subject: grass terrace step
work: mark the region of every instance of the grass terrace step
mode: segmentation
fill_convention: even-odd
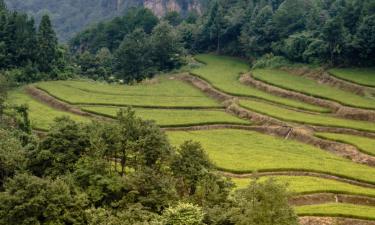
[[[328,71],[332,74],[332,75],[338,78],[351,82],[361,85],[372,87],[375,87],[375,68],[335,68]]]
[[[258,101],[252,100],[240,100],[240,105],[245,108],[263,114],[282,120],[292,122],[321,126],[337,127],[342,128],[347,128],[370,132],[375,132],[375,123],[371,122],[352,120],[339,118],[327,115],[321,114],[312,114],[301,112],[299,112]]]
[[[272,136],[263,134],[257,132],[231,129],[222,129],[218,130],[192,131],[188,132],[180,131],[167,132],[170,140],[173,145],[178,145],[187,140],[199,141],[210,157],[219,169],[235,173],[250,173],[256,171],[307,171],[325,173],[375,184],[375,168],[359,164],[312,146],[291,140],[286,140]]]
[[[253,71],[253,76],[257,79],[267,83],[273,85],[289,90],[324,99],[332,100],[340,103],[347,106],[362,108],[367,109],[375,109],[375,100],[370,98],[364,97],[345,91],[324,84],[320,84],[314,80],[300,76],[291,74],[287,72],[278,70],[264,69],[258,69]]]
[[[144,119],[149,120],[154,120],[158,125],[167,127],[180,126],[206,125],[215,124],[233,124],[248,125],[251,123],[249,121],[243,120],[225,112],[220,110],[191,110],[169,109],[150,109],[134,108],[136,115]],[[89,112],[109,117],[115,118],[120,108],[114,107],[109,107],[91,106],[89,107],[82,107],[83,110]]]
[[[237,96],[241,96],[254,97],[296,108],[310,111],[321,112],[325,112],[330,111],[325,108],[294,100],[273,95],[250,86],[242,84],[239,80],[241,73],[247,73],[250,69],[247,63],[236,58],[207,54],[202,54],[195,57],[198,61],[205,63],[205,65],[199,68],[192,70],[192,74],[196,75],[210,83],[216,88],[226,93]]]

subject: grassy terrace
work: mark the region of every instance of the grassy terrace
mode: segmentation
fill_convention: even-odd
[[[320,84],[313,80],[301,76],[293,75],[283,71],[263,69],[259,69],[252,72],[255,78],[265,82],[279,87],[298,92],[317,97],[332,100],[348,106],[370,109],[375,109],[375,100],[370,98],[364,97],[329,86],[328,85]]]
[[[374,139],[363,137],[352,135],[343,134],[331,133],[316,133],[315,135],[319,137],[339,142],[350,144],[355,146],[360,150],[365,153],[375,156],[375,139]]]
[[[196,56],[196,59],[206,64],[199,68],[193,70],[192,73],[211,83],[214,87],[222,91],[233,95],[240,96],[246,96],[259,98],[273,102],[285,105],[292,107],[311,111],[324,112],[328,112],[329,110],[321,107],[289,99],[276,96],[247,85],[241,84],[239,80],[240,74],[249,71],[250,69],[247,63],[243,61],[234,58],[214,55],[205,54]]]
[[[353,120],[337,118],[332,116],[327,115],[311,114],[299,112],[295,111],[258,101],[252,100],[240,100],[240,105],[250,110],[258,112],[281,120],[300,123],[313,125],[324,126],[339,127],[344,128],[348,128],[365,131],[375,132],[375,123],[362,121]]]
[[[88,81],[58,81],[37,83],[36,86],[41,89],[47,92],[55,97],[71,104],[84,104],[107,105],[127,106],[128,105],[146,107],[175,107],[188,108],[221,107],[218,103],[206,96],[197,89],[181,81],[165,76],[161,76],[153,82],[139,84],[131,86],[121,85],[114,85],[103,83]]]
[[[151,120],[155,120],[158,125],[167,127],[176,126],[202,125],[215,124],[249,124],[249,121],[243,120],[229,114],[224,111],[218,110],[197,110],[155,109],[149,109],[135,108],[136,114],[144,119]],[[83,110],[105,116],[112,117],[116,117],[119,108],[113,107],[89,106],[91,107],[82,107]]]
[[[195,131],[189,132],[178,131],[174,132],[167,132],[170,140],[173,145],[178,145],[187,140],[191,140],[200,142],[218,168],[224,170],[239,173],[247,173],[257,171],[299,170],[306,171],[313,171],[331,174],[372,183],[375,183],[375,168],[359,164],[354,163],[348,160],[309,145],[294,141],[281,139],[276,137],[262,134],[256,132],[239,130],[226,129],[226,130]]]
[[[53,122],[56,117],[68,116],[72,119],[78,122],[89,122],[90,119],[80,116],[57,110],[35,100],[31,97],[26,94],[22,89],[17,89],[9,93],[8,101],[10,104],[14,104],[18,105],[23,104],[27,104],[29,107],[29,113],[31,124],[34,129],[47,130],[50,128],[50,124]]]
[[[348,204],[338,203],[332,203],[328,204],[312,205],[296,207],[296,213],[300,216],[321,216],[338,217],[342,217],[362,219],[371,220],[375,220],[375,207],[359,205]]]
[[[366,86],[375,87],[375,68],[345,68],[341,69],[332,69],[328,71],[334,76],[344,80]]]
[[[280,184],[284,185],[288,185],[288,189],[293,193],[298,195],[299,194],[324,193],[347,194],[375,197],[375,189],[369,188],[353,185],[346,183],[333,180],[314,177],[302,176],[271,176],[269,177],[261,177],[259,181],[264,181],[264,180],[272,177]],[[244,188],[248,186],[251,180],[252,179],[246,178],[233,178],[232,180],[234,181],[238,188]]]

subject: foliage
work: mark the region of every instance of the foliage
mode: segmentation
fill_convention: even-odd
[[[192,204],[186,203],[179,203],[178,205],[174,207],[170,207],[165,210],[162,215],[164,220],[163,224],[168,225],[201,225],[204,217],[204,213],[203,213],[201,208]]]

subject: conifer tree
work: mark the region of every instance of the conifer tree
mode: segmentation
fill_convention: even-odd
[[[58,54],[58,43],[56,35],[52,27],[50,19],[48,15],[44,15],[42,18],[39,28],[37,38],[38,36],[38,62],[39,70],[42,72],[51,72],[57,60]]]

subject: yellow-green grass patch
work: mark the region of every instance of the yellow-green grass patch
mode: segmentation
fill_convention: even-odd
[[[297,195],[319,193],[325,193],[344,194],[359,195],[364,196],[375,197],[375,189],[371,188],[363,187],[342,182],[334,180],[315,177],[303,176],[267,176],[263,177],[260,177],[259,180],[261,182],[267,179],[272,178],[278,183],[282,185],[287,185],[288,190]],[[236,187],[240,189],[245,188],[249,185],[252,179],[250,178],[232,178],[232,179],[236,185]]]
[[[297,75],[293,75],[287,72],[278,70],[264,69],[258,69],[253,71],[253,75],[255,78],[267,83],[286,89],[302,93],[320,98],[332,100],[348,106],[370,109],[375,109],[375,100],[370,98],[364,97],[323,84],[319,84],[317,81]]]
[[[167,132],[170,140],[173,145],[178,145],[187,140],[199,141],[210,157],[219,169],[235,173],[249,173],[257,171],[261,172],[266,171],[309,171],[330,174],[342,177],[375,184],[375,168],[360,164],[357,164],[351,161],[320,149],[306,144],[291,140],[286,140],[276,137],[263,134],[257,132],[231,129],[220,129],[222,130],[182,131]]]
[[[332,75],[341,79],[361,85],[372,87],[375,87],[375,68],[336,68],[329,70],[329,71]]]
[[[154,109],[134,108],[136,115],[146,120],[153,120],[159,125],[163,127],[186,126],[200,125],[221,124],[234,124],[249,125],[250,122],[236,117],[221,110],[194,110],[172,109]],[[85,111],[113,118],[115,118],[120,108],[114,107],[93,106],[81,107]]]
[[[285,98],[270,94],[247,85],[243,84],[239,81],[241,74],[249,71],[250,69],[246,62],[235,58],[208,54],[202,54],[195,57],[198,61],[202,61],[205,65],[192,70],[192,74],[196,75],[210,83],[216,88],[231,95],[253,97],[263,99],[272,102],[277,103],[296,108],[310,111],[323,112],[329,112],[329,109],[324,108],[306,103]]]
[[[263,114],[282,120],[292,122],[321,126],[337,127],[342,128],[347,128],[359,130],[364,131],[375,132],[375,123],[363,121],[344,119],[322,114],[313,114],[301,112],[296,111],[273,105],[258,101],[247,99],[249,100],[240,100],[240,105],[245,108]]]
[[[375,207],[362,205],[347,204],[341,203],[330,203],[326,204],[312,205],[300,206],[295,208],[296,212],[299,216],[316,216],[335,217],[339,217],[352,218],[370,220],[375,220]]]
[[[144,83],[133,85],[118,85],[89,81],[59,81],[41,82],[36,84],[37,87],[45,91],[51,95],[63,101],[73,104],[111,105],[116,106],[137,106],[141,107],[190,108],[216,108],[221,107],[219,103],[205,95],[197,89],[182,81],[177,80],[170,77],[161,76],[156,83]]]
[[[46,105],[34,99],[30,96],[25,93],[23,89],[19,88],[21,89],[14,90],[9,93],[8,100],[9,104],[19,105],[23,104],[27,104],[29,108],[29,114],[31,125],[34,129],[44,130],[48,130],[56,117],[60,117],[67,116],[74,120],[78,122],[90,122],[91,120],[82,116],[75,115],[70,113],[57,110]]]
[[[316,133],[315,135],[319,137],[339,142],[350,144],[355,146],[361,151],[368,154],[375,156],[375,139],[373,139],[365,137],[358,136],[345,134],[331,133]]]

